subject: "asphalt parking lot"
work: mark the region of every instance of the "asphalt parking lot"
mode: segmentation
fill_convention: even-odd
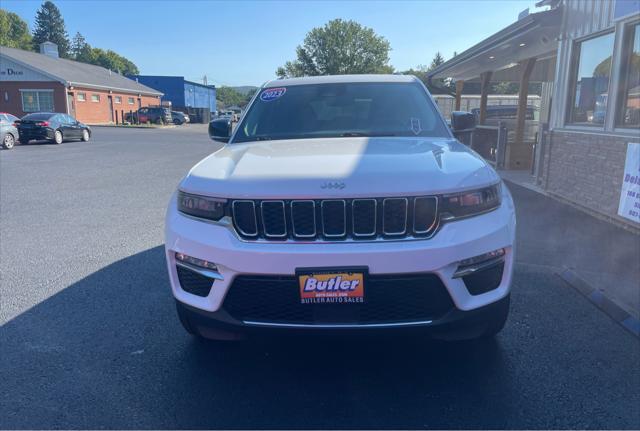
[[[521,239],[512,297],[512,313],[506,328],[493,343],[441,343],[414,337],[365,337],[256,339],[233,344],[198,343],[185,333],[176,318],[163,258],[163,218],[166,204],[177,183],[193,164],[216,148],[200,125],[161,130],[96,128],[91,143],[71,142],[62,145],[34,144],[0,152],[0,351],[0,428],[443,428],[640,428],[640,341],[562,282],[549,265],[539,263]],[[517,207],[531,196],[528,190],[512,186]],[[518,212],[519,230],[527,230],[530,214]]]

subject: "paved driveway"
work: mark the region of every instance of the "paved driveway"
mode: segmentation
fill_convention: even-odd
[[[96,128],[93,142],[20,146],[0,153],[0,351],[0,428],[557,428],[640,428],[640,342],[568,287],[521,242],[522,260],[517,264],[510,322],[494,344],[450,344],[403,338],[307,338],[265,339],[227,345],[198,343],[185,334],[175,316],[161,249],[164,207],[179,180],[195,162],[216,148],[200,125],[164,130],[131,130]],[[519,214],[521,238],[532,237],[526,231],[535,214]],[[518,206],[532,198],[528,190],[512,187]]]

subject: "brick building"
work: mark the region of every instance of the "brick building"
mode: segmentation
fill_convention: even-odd
[[[503,167],[524,170],[531,173],[533,183],[547,192],[588,212],[634,231],[640,230],[640,0],[541,0],[536,5],[547,10],[530,14],[524,10],[517,21],[451,59],[430,72],[431,78],[452,78],[461,94],[465,82],[480,82],[483,89],[488,89],[491,82],[518,82],[520,86],[517,126],[508,132],[515,138],[506,145]],[[528,82],[542,83],[539,119],[527,121],[524,117]],[[526,156],[519,166],[509,158],[509,148],[521,148]],[[527,141],[524,129],[535,128],[534,138]],[[480,116],[483,130],[490,129],[490,121]],[[483,90],[485,109],[488,90]]]
[[[102,67],[60,58],[57,54],[57,46],[46,41],[41,47],[41,53],[27,51],[0,46],[0,111],[8,112],[20,117],[30,112],[56,112],[67,113],[88,124],[108,124],[121,117],[122,112],[135,111],[140,107],[160,104],[161,92],[139,83]]]

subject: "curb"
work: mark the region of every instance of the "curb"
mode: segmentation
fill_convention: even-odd
[[[581,278],[570,268],[564,267],[561,271],[556,273],[561,279],[580,293],[589,301],[615,321],[637,337],[640,338],[640,319],[633,316],[605,296],[598,290],[589,285],[586,281]]]

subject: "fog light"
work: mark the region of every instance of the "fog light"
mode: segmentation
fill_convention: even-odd
[[[214,271],[218,271],[217,265],[211,262],[186,255],[185,254],[176,252],[175,255],[176,260],[181,262],[202,268],[207,269]]]
[[[457,278],[465,276],[490,267],[503,261],[503,258],[505,254],[505,249],[501,248],[496,250],[466,259],[460,261],[457,269],[452,278]]]

